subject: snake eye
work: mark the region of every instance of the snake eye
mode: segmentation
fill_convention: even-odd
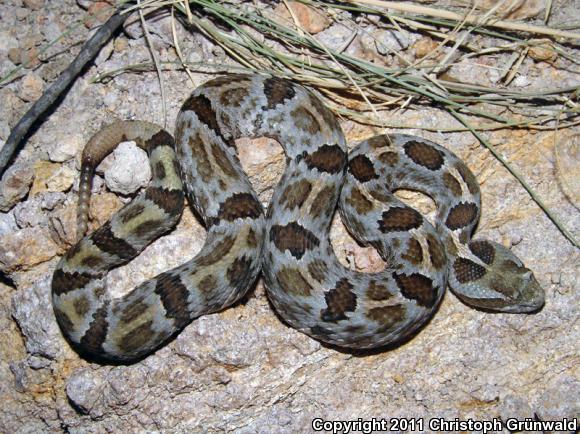
[[[533,274],[531,270],[527,268],[524,268],[522,273],[522,277],[527,281],[532,280],[533,278]]]

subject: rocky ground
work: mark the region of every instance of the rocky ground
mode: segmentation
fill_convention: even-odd
[[[79,173],[79,153],[87,139],[104,124],[117,119],[137,118],[162,123],[161,97],[155,73],[126,72],[105,83],[91,83],[94,75],[151,59],[137,21],[110,42],[34,132],[0,183],[0,432],[100,432],[111,431],[296,432],[311,431],[311,419],[426,418],[466,419],[519,418],[560,419],[580,416],[578,301],[579,251],[567,241],[516,180],[467,132],[444,133],[435,131],[459,126],[447,112],[429,107],[384,112],[393,124],[416,125],[416,129],[400,130],[442,143],[465,160],[481,184],[484,208],[477,236],[506,244],[531,268],[547,293],[545,309],[534,315],[490,314],[470,309],[448,293],[431,323],[412,340],[393,350],[360,355],[329,348],[283,324],[272,310],[261,282],[241,304],[194,321],[172,343],[131,367],[88,363],[69,347],[56,324],[50,301],[50,280],[57,261],[75,239],[75,204]],[[26,65],[14,78],[0,87],[0,147],[19,118],[72,59],[93,25],[87,13],[98,11],[104,3],[84,1],[7,0],[0,4],[0,77],[19,65]],[[580,235],[580,129],[536,131],[506,129],[486,132],[485,136],[518,170],[577,239]],[[136,260],[110,274],[111,293],[120,294],[141,282],[192,257],[202,247],[205,230],[188,211],[175,231],[154,243]],[[143,154],[136,148],[125,144],[103,164],[95,183],[92,210],[96,226],[104,221],[149,179]],[[542,51],[526,55],[510,87],[525,89],[579,85],[578,64]],[[240,158],[265,204],[284,167],[282,148],[268,140],[256,140],[251,144],[239,142]],[[331,233],[336,252],[344,263],[365,272],[376,269],[380,261],[374,250],[359,247],[336,220]],[[431,51],[434,41],[425,35],[409,32],[393,33],[366,22],[368,33],[413,60]],[[500,54],[452,66],[449,76],[463,82],[494,85],[505,58]],[[184,56],[191,61],[231,63],[222,50],[177,22],[177,31]],[[168,125],[172,125],[182,102],[194,86],[185,72],[165,72]],[[166,13],[150,21],[152,43],[160,59],[175,59],[170,18]],[[341,26],[313,17],[309,29],[329,45],[340,46],[350,35]],[[555,0],[550,25],[580,18],[578,0]],[[347,47],[352,53],[388,63],[394,59],[361,37]],[[341,125],[352,142],[373,134],[371,129],[346,120]],[[542,17],[544,2],[534,1],[519,9],[517,18]],[[78,22],[71,32],[43,53],[41,48]],[[193,72],[195,86],[211,76]],[[419,207],[429,210],[428,200],[418,198]],[[578,49],[568,51],[578,59]]]

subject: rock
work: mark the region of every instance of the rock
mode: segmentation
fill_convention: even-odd
[[[8,88],[0,89],[0,101],[2,101],[2,104],[0,104],[0,119],[6,122],[8,127],[15,124],[19,120],[20,116],[24,109],[25,104],[17,95],[14,91]]]
[[[240,139],[236,141],[239,150],[238,155],[243,168],[249,175],[253,187],[260,193],[268,192],[267,201],[271,198],[272,188],[279,181],[284,165],[284,155],[281,146],[273,139],[264,137],[251,140],[246,138]]]
[[[371,35],[365,32],[355,38],[349,45],[346,52],[352,56],[370,61],[375,61],[377,60],[382,61],[383,57],[378,54],[377,46],[377,42],[375,38]]]
[[[66,56],[59,56],[59,57],[43,65],[43,66],[39,71],[40,74],[45,83],[50,83],[54,82],[63,71],[70,65],[71,59]]]
[[[125,142],[120,144],[117,148],[102,161],[97,168],[97,172],[104,172],[106,185],[111,191],[126,195],[133,193],[148,183],[151,178],[151,171],[147,153],[132,143]]]
[[[64,162],[76,156],[82,148],[84,144],[84,139],[82,135],[78,134],[71,134],[69,135],[64,135],[61,141],[51,148],[48,152],[49,157],[50,161],[55,162]]]
[[[87,10],[94,2],[94,0],[77,0],[77,3],[82,9]]]
[[[505,19],[522,20],[520,19],[532,18],[536,16],[546,8],[546,0],[514,0],[516,1],[505,2],[499,7],[495,13],[495,15]],[[496,5],[501,0],[482,0],[479,4],[481,11],[487,11]]]
[[[46,161],[39,161],[34,164],[34,181],[30,191],[31,196],[44,192],[62,192],[67,191],[72,187],[76,174],[76,172],[66,166]]]
[[[539,45],[534,45],[530,47],[528,53],[530,57],[537,61],[553,61],[557,59],[558,55],[550,41],[547,40],[543,41],[529,41],[532,42],[537,42]]]
[[[26,357],[26,351],[22,337],[18,330],[15,322],[12,317],[10,305],[10,300],[15,290],[7,285],[0,283],[0,365],[24,358]],[[6,393],[1,384],[0,386],[0,393]],[[0,378],[6,378],[2,372],[0,372]]]
[[[502,77],[498,71],[488,67],[491,61],[489,57],[482,56],[476,63],[471,59],[464,59],[454,63],[442,76],[446,80],[472,84],[489,86],[491,82],[498,82]]]
[[[556,172],[560,186],[565,195],[578,210],[580,210],[580,134],[567,134],[559,133],[556,137],[555,149],[556,165]]]
[[[373,32],[373,35],[376,40],[376,48],[379,54],[385,55],[400,51],[408,48],[411,42],[408,32],[385,29],[378,29]]]
[[[91,199],[91,216],[94,220],[93,223],[95,228],[102,225],[110,218],[112,214],[120,209],[123,203],[115,194],[108,192],[93,195]]]
[[[553,379],[542,394],[538,402],[539,408],[537,412],[541,420],[560,420],[564,418],[576,417],[580,412],[580,403],[576,400],[569,398],[580,396],[580,384],[574,376],[564,374],[556,377]]]
[[[54,193],[50,192],[42,195],[36,196],[24,202],[21,202],[16,205],[13,210],[13,215],[16,222],[20,228],[39,226],[47,227],[48,222],[48,215],[42,212],[41,210],[51,210],[56,206],[64,201],[66,197],[63,193],[57,192]]]
[[[49,21],[44,27],[42,31],[44,36],[47,41],[53,41],[59,38],[62,33],[65,29],[65,25],[60,22],[57,17],[57,21]]]
[[[530,81],[527,76],[523,75],[518,75],[513,81],[513,85],[517,87],[525,87],[529,86],[531,82]]]
[[[14,48],[18,48],[19,45],[18,40],[10,31],[6,30],[0,30],[0,51],[8,52],[9,50]]]
[[[173,44],[170,38],[166,37],[172,33],[172,22],[170,14],[166,13],[158,13],[161,11],[154,11],[150,8],[143,8],[145,18],[155,15],[155,19],[147,19],[147,25],[149,34],[149,38],[152,45],[161,53]],[[143,27],[139,15],[135,12],[124,22],[123,26],[124,32],[130,39],[137,40],[143,37]],[[202,49],[200,46],[196,48]]]
[[[7,211],[10,209],[21,199],[28,193],[31,184],[33,180],[34,174],[33,170],[28,166],[15,163],[13,166],[9,167],[0,182],[0,211]]]
[[[20,62],[25,68],[29,69],[33,69],[37,67],[41,64],[39,57],[39,52],[36,47],[31,47],[31,49],[21,50],[20,55]]]
[[[101,24],[107,21],[114,11],[114,9],[110,4],[105,1],[95,1],[90,4],[88,8],[88,13],[84,19],[84,23],[86,28],[91,28],[98,24]]]
[[[104,379],[97,375],[91,369],[85,368],[73,373],[67,381],[66,386],[66,392],[67,396],[79,411],[84,414],[89,414],[96,406],[98,401],[102,399],[103,393]],[[99,414],[93,414],[91,415],[98,418]]]
[[[44,86],[43,80],[37,75],[31,72],[23,77],[20,83],[20,90],[19,95],[22,100],[29,102],[33,102],[39,99],[42,94]]]
[[[23,0],[23,3],[26,8],[36,11],[36,10],[40,10],[44,5],[44,0]]]
[[[52,309],[52,304],[50,298],[50,286],[52,279],[52,275],[48,275],[43,279],[36,282],[30,287],[20,288],[14,295],[12,299],[12,315],[18,324],[20,331],[24,335],[26,349],[29,354],[42,357],[53,360],[62,353],[62,349],[66,344],[61,334]]]
[[[108,43],[103,46],[99,52],[94,60],[95,65],[99,66],[108,60],[112,54],[114,50],[114,41],[109,41]]]
[[[25,271],[40,263],[50,260],[58,254],[59,249],[50,236],[48,230],[37,226],[30,228],[26,228],[0,236],[0,271],[10,274],[16,271]]]
[[[7,213],[0,213],[0,237],[15,231],[19,228],[18,227],[13,212]]]
[[[20,202],[15,206],[13,211],[16,222],[20,228],[39,226],[46,226],[48,222],[48,216],[41,211],[40,203],[42,202],[42,197],[36,196],[24,202]]]
[[[28,16],[29,15],[29,11],[25,8],[21,7],[18,7],[15,13],[17,20],[21,21],[25,20]]]
[[[72,201],[72,200],[56,208],[51,214],[49,218],[49,228],[53,239],[63,248],[68,248],[74,244],[77,240],[76,226],[77,224],[76,202]]]
[[[330,26],[331,22],[329,18],[314,8],[302,3],[294,1],[280,2],[275,9],[273,19],[276,20],[284,19],[290,22],[294,22],[294,16],[296,19],[300,27],[312,35],[320,32]],[[292,10],[292,15],[288,9],[288,7]]]
[[[120,53],[124,52],[129,47],[128,40],[123,37],[119,37],[114,40],[114,48],[115,52]]]
[[[505,421],[511,418],[515,418],[521,420],[533,417],[533,412],[526,400],[514,395],[510,394],[504,398],[501,402],[501,419]]]
[[[40,205],[43,210],[52,210],[58,205],[62,204],[66,199],[66,195],[61,192],[49,192],[42,195],[41,201],[41,205]]]
[[[342,24],[338,23],[335,23],[316,35],[316,39],[322,43],[329,48],[334,49],[343,49],[344,46],[356,31]]]
[[[55,208],[54,212],[50,213],[49,226],[53,239],[57,241],[62,248],[68,248],[76,243],[78,237],[76,229],[77,221],[77,197],[73,197],[67,202]],[[116,195],[107,192],[99,194],[93,194],[91,200],[89,228],[89,232],[91,232],[105,223],[111,216],[115,212],[121,208],[122,203]]]
[[[10,48],[8,51],[8,57],[11,62],[16,65],[18,65],[22,62],[21,57],[21,50],[17,48]]]
[[[5,76],[13,73],[16,67],[17,66],[8,59],[9,58],[0,57],[0,75]]]
[[[43,40],[42,36],[39,32],[35,31],[24,34],[20,36],[20,46],[25,50],[29,50],[42,44]]]
[[[414,49],[416,58],[420,59],[432,53],[437,47],[438,43],[429,37],[423,37],[414,43],[412,47]]]

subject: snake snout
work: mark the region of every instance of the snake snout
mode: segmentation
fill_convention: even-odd
[[[528,269],[523,278],[523,285],[520,294],[520,299],[518,304],[520,309],[518,312],[527,313],[538,311],[545,305],[545,293],[543,289],[540,285],[531,271]]]

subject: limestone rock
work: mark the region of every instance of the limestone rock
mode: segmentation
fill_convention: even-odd
[[[26,228],[0,236],[0,271],[7,273],[12,273],[16,271],[24,271],[29,269],[38,264],[49,260],[58,254],[59,250],[54,242],[49,235],[48,231],[39,227],[33,227],[31,228]]]
[[[151,178],[151,170],[148,158],[146,152],[139,148],[133,143],[126,142],[121,144],[109,155],[103,161],[97,168],[97,172],[104,172],[106,185],[111,191],[126,195],[133,193],[138,189],[146,185]]]
[[[21,202],[16,205],[13,212],[16,222],[20,228],[40,226],[41,225],[46,226],[48,219],[47,215],[39,210],[42,199],[39,195],[24,202]]]
[[[50,283],[53,277],[49,275],[43,279],[38,281],[30,287],[19,290],[14,296],[12,300],[12,315],[18,324],[21,331],[25,338],[25,344],[28,354],[50,359],[54,359],[60,354],[65,346],[65,342],[61,334],[53,313],[50,298]]]
[[[69,190],[73,184],[75,176],[75,172],[66,166],[46,161],[38,161],[34,166],[34,182],[29,193],[33,196],[43,192],[64,192]]]
[[[558,57],[558,53],[555,50],[552,44],[548,41],[538,41],[537,45],[533,45],[529,50],[529,54],[534,60],[539,61],[554,61]]]
[[[105,381],[95,374],[92,369],[85,368],[74,372],[69,378],[66,385],[66,390],[67,396],[76,407],[84,414],[91,414],[92,418],[102,416],[102,412],[100,412],[95,408],[99,399],[103,399],[104,386],[106,386]]]
[[[34,177],[34,171],[28,166],[17,164],[10,167],[3,176],[0,182],[0,211],[7,211],[12,208],[15,204],[27,194]]]
[[[0,105],[0,118],[7,123],[7,127],[15,124],[19,119],[19,114],[23,109],[25,103],[19,98],[14,90],[8,88],[0,89],[0,100],[4,103]],[[7,139],[8,135],[5,136]]]
[[[32,10],[40,10],[44,5],[44,0],[23,0],[24,6]]]
[[[290,1],[286,2],[282,2],[274,9],[274,19],[277,20],[283,19],[289,22],[294,22],[294,17],[298,22],[299,26],[311,34],[315,34],[320,32],[330,26],[331,22],[329,18],[314,8],[302,3],[294,1]],[[288,9],[288,6],[292,10],[292,14]]]
[[[16,231],[18,228],[13,212],[7,213],[0,213],[0,236],[3,236],[9,233]]]
[[[64,162],[76,156],[82,148],[84,144],[83,136],[77,134],[73,134],[64,136],[63,140],[55,144],[49,151],[49,157],[50,161],[55,162]]]
[[[498,9],[495,15],[504,18],[518,20],[535,17],[546,8],[546,0],[515,0],[517,1],[504,2]],[[499,3],[499,0],[483,0],[478,4],[482,11],[487,11]]]
[[[90,28],[100,23],[104,23],[112,14],[114,10],[108,2],[104,1],[95,1],[90,4],[88,8],[88,14],[85,16],[84,23],[87,28]]]
[[[404,50],[411,44],[411,39],[408,32],[386,29],[378,29],[373,32],[373,36],[376,41],[376,48],[379,54],[385,55]]]
[[[24,77],[21,82],[21,86],[19,96],[25,101],[29,102],[33,102],[39,99],[42,94],[43,90],[44,84],[43,80],[35,74],[31,72]]]
[[[10,302],[14,289],[0,282],[0,365],[14,360],[18,360],[26,357],[26,351],[24,342],[11,315]],[[5,392],[2,389],[6,387],[0,380],[0,393]],[[0,372],[0,378],[7,378],[3,376]]]
[[[429,37],[423,37],[414,43],[413,48],[415,50],[415,54],[416,58],[422,58],[432,53],[436,49],[438,45],[436,41],[435,41]]]
[[[77,222],[76,204],[74,201],[70,201],[58,207],[52,212],[49,218],[49,228],[52,239],[56,241],[62,248],[67,248],[73,245],[77,240],[76,226]]]
[[[0,51],[8,52],[10,49],[17,48],[19,44],[18,45],[18,40],[12,32],[4,29],[0,31]]]

